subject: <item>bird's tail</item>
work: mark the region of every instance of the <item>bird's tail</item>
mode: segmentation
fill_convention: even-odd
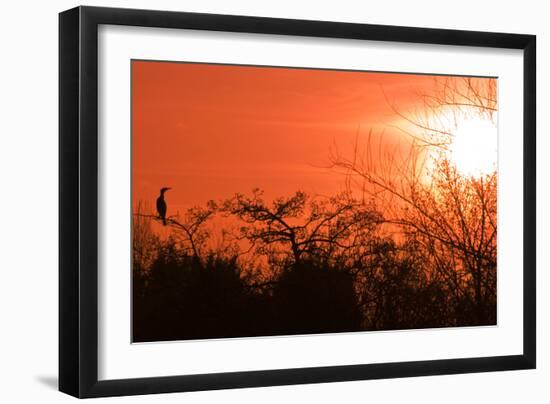
[[[166,227],[167,221],[166,223],[166,218],[164,217],[162,217],[164,227],[165,225]]]

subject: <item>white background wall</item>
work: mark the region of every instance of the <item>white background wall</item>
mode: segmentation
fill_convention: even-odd
[[[79,4],[72,1],[26,1],[3,3],[0,27],[1,54],[0,69],[0,284],[0,401],[8,403],[30,402],[53,403],[69,402],[70,397],[57,392],[57,159],[57,13]],[[550,79],[543,73],[550,71],[550,28],[545,2],[526,0],[515,2],[465,0],[446,2],[439,0],[370,2],[345,0],[327,2],[298,0],[265,2],[256,0],[112,1],[90,1],[88,5],[143,8],[312,19],[443,28],[529,33],[538,35],[538,213],[538,369],[533,371],[506,372],[359,382],[118,398],[109,401],[134,403],[169,402],[209,403],[214,402],[266,403],[291,402],[409,402],[414,403],[515,402],[546,403],[550,398],[550,323],[547,309],[550,305],[550,275],[544,270],[550,262],[550,217],[545,209],[550,203],[546,172],[550,169],[550,158],[545,156],[550,146],[546,133],[550,130],[547,116],[550,106],[546,93],[550,91]]]

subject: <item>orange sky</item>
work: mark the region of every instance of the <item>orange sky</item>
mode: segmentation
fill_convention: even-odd
[[[401,107],[407,107],[418,101],[418,92],[429,92],[433,87],[432,76],[359,72],[162,62],[132,61],[133,202],[144,201],[153,205],[161,187],[168,186],[174,188],[166,195],[169,216],[210,199],[230,198],[235,192],[248,193],[253,187],[265,189],[267,199],[292,193],[299,189],[322,195],[332,194],[343,188],[343,177],[321,167],[328,165],[330,148],[337,144],[341,150],[349,149],[360,125],[363,135],[372,127],[378,133],[386,127],[384,143],[395,144],[407,141],[402,133],[389,129],[387,125],[397,118],[384,97],[384,91],[387,97]]]

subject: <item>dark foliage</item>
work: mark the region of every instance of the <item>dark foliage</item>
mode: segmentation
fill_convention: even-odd
[[[360,330],[361,315],[353,287],[353,279],[349,273],[320,264],[304,263],[287,267],[276,281],[270,282],[267,288],[247,284],[241,277],[241,271],[234,259],[208,258],[204,264],[180,252],[172,246],[164,248],[147,273],[134,273],[134,299],[133,303],[134,342],[182,339],[204,339],[211,338],[354,331]]]
[[[280,275],[273,289],[273,297],[269,300],[275,314],[273,321],[274,327],[273,334],[303,334],[336,332],[357,331],[361,329],[361,314],[354,288],[353,276],[345,269],[331,267],[328,263],[320,262],[311,259],[288,267]]]
[[[142,214],[134,221],[133,338],[134,342],[306,334],[487,325],[496,324],[496,262],[492,255],[458,255],[414,233],[404,234],[400,243],[378,231],[384,218],[371,207],[340,194],[325,203],[312,200],[303,193],[267,204],[257,190],[250,199],[240,195],[217,206],[212,202],[206,209],[192,208],[183,219],[166,218],[167,224],[175,230],[175,236],[162,241],[152,232],[150,218]],[[209,242],[212,232],[203,225],[219,210],[225,215],[236,217],[244,224],[226,247],[213,248]],[[250,249],[239,246],[242,241],[250,241]],[[241,259],[244,250],[253,260]]]
[[[159,253],[148,271],[135,271],[133,279],[133,329],[135,342],[303,334],[459,326],[496,324],[496,303],[488,304],[480,315],[473,300],[467,296],[460,298],[452,297],[445,285],[436,280],[429,280],[419,263],[410,257],[400,258],[395,252],[386,249],[370,265],[359,270],[332,265],[325,261],[309,258],[297,264],[290,263],[282,269],[277,277],[268,282],[257,284],[244,276],[237,260],[210,256],[202,262],[180,250],[172,243],[161,245]]]

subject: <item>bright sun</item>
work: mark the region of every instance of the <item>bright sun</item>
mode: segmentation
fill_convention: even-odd
[[[478,176],[489,173],[495,170],[497,166],[497,128],[495,124],[489,120],[485,119],[467,119],[460,123],[455,131],[453,141],[450,146],[449,153],[450,160],[454,163],[461,174],[467,176]]]

